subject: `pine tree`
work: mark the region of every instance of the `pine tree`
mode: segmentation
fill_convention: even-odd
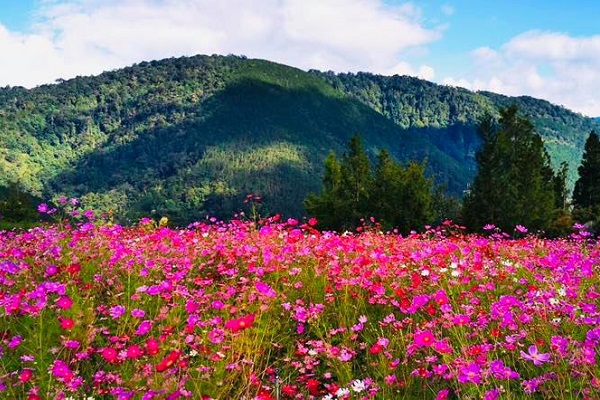
[[[479,170],[472,187],[465,200],[463,212],[464,223],[472,229],[479,230],[485,223],[492,223],[506,231],[511,231],[518,224],[524,225],[532,229],[542,229],[548,226],[552,219],[556,201],[556,178],[550,166],[550,161],[539,135],[535,133],[534,127],[530,120],[520,115],[516,106],[512,106],[500,111],[500,118],[497,125],[490,116],[480,122],[479,131],[484,142],[477,156]]]
[[[323,189],[320,195],[312,194],[305,199],[305,207],[308,213],[317,217],[321,229],[341,230],[352,229],[358,226],[362,218],[374,217],[386,228],[398,227],[404,233],[414,229],[421,229],[433,219],[433,181],[425,176],[425,166],[412,161],[405,169],[393,159],[387,150],[383,149],[379,153],[374,172],[360,137],[354,135],[348,145],[348,151],[340,162],[332,151],[329,155],[324,164]]]
[[[380,220],[384,219],[386,228],[390,228],[401,224],[399,209],[402,207],[403,174],[402,167],[394,160],[386,149],[382,149],[379,154],[377,160],[371,197],[372,201],[371,206],[374,215]]]
[[[344,219],[343,228],[348,228],[354,226],[361,218],[370,217],[368,208],[370,192],[372,187],[372,178],[371,165],[363,143],[362,138],[358,135],[354,135],[350,140],[348,145],[349,149],[343,158],[341,164],[341,197],[346,208],[347,217]]]
[[[573,196],[573,205],[580,208],[591,208],[595,206],[600,206],[600,139],[593,130],[586,141],[582,161],[578,169],[579,177],[575,184]]]
[[[306,199],[304,203],[305,208],[309,214],[316,216],[319,221],[319,225],[321,229],[335,230],[340,228],[343,222],[346,218],[346,209],[342,195],[342,170],[341,165],[333,151],[331,151],[325,161],[324,168],[323,184],[324,188],[320,195],[310,194]]]

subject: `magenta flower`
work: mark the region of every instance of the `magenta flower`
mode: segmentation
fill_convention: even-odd
[[[531,345],[528,350],[528,354],[523,351],[520,352],[521,356],[525,359],[533,362],[537,366],[541,365],[546,362],[550,361],[551,356],[547,353],[539,353],[536,345]]]
[[[427,330],[428,331],[422,331],[415,334],[414,338],[414,342],[416,346],[421,347],[429,347],[433,345],[435,341],[435,337],[431,331]]]
[[[138,326],[136,330],[135,334],[139,336],[145,335],[151,330],[152,326],[152,321],[148,320],[143,320]]]
[[[62,380],[68,382],[72,380],[74,376],[74,374],[71,370],[67,363],[57,358],[54,362],[51,368],[51,373],[54,377]]]
[[[481,368],[477,363],[473,362],[459,369],[458,380],[461,383],[466,383],[470,382],[478,385],[481,381]]]
[[[121,305],[118,305],[113,307],[109,309],[109,314],[113,319],[117,319],[119,318],[126,312],[126,308],[125,307]]]
[[[56,300],[56,305],[60,308],[66,310],[71,308],[73,304],[73,302],[69,296],[65,295],[60,297]]]
[[[504,365],[503,361],[499,360],[493,360],[490,365],[490,374],[497,379],[505,380],[506,379],[517,379],[521,376],[518,373],[512,370],[508,367]]]
[[[131,315],[135,318],[143,318],[145,315],[145,311],[140,309],[134,309],[131,311]]]
[[[268,284],[259,281],[255,283],[255,287],[258,292],[270,298],[274,298],[277,295],[275,291]]]
[[[523,233],[523,234],[528,232],[528,229],[525,227],[521,225],[516,225],[515,230],[516,230],[521,233]]]

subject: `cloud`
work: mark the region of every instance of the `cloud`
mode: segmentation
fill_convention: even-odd
[[[447,84],[466,87],[475,90],[488,90],[509,95],[528,95],[548,100],[589,116],[600,116],[600,79],[600,35],[585,37],[574,37],[564,33],[535,31],[529,31],[516,36],[496,50],[486,47],[477,49],[472,52],[472,70],[460,76],[444,78],[443,82]]]
[[[368,71],[382,73],[394,68],[407,52],[420,48],[441,38],[441,30],[424,27],[421,23],[420,10],[410,3],[399,6],[388,6],[381,0],[264,0],[258,1],[236,0],[46,0],[41,2],[31,32],[17,35],[0,25],[0,84],[31,86],[73,76],[94,74],[147,60],[198,54],[243,54],[249,57],[269,59],[306,69],[312,68],[340,71]],[[409,66],[409,70],[434,75],[428,66]]]

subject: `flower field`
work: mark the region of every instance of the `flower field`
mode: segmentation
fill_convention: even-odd
[[[381,399],[446,398],[475,399],[557,398],[588,399],[600,398],[600,246],[580,231],[562,240],[545,240],[529,236],[514,240],[497,233],[487,236],[465,235],[451,223],[409,238],[370,231],[343,235],[316,232],[309,224],[271,219],[258,224],[240,221],[196,223],[186,229],[175,230],[145,222],[135,227],[83,223],[73,226],[50,225],[22,232],[0,231],[0,399],[177,399]]]

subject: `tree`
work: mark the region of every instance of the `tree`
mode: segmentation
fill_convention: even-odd
[[[342,167],[333,150],[325,160],[323,182],[323,192],[319,195],[313,194],[309,194],[304,203],[305,208],[307,212],[318,217],[320,227],[323,229],[330,229],[334,230],[340,228],[342,221],[346,221],[347,217],[346,212],[345,202],[342,196]]]
[[[464,223],[472,229],[478,230],[488,223],[492,223],[506,231],[511,231],[518,223],[532,229],[543,229],[551,223],[555,209],[558,180],[550,166],[550,161],[539,135],[535,133],[534,127],[529,119],[520,115],[518,107],[514,105],[500,111],[500,118],[497,124],[489,115],[480,122],[479,132],[484,142],[476,157],[479,169],[473,185],[465,199],[463,211]]]
[[[425,176],[425,166],[412,161],[405,168],[393,159],[387,150],[382,149],[377,158],[377,163],[374,172],[360,137],[354,135],[348,144],[349,149],[340,163],[334,153],[330,153],[325,162],[323,181],[323,190],[320,195],[312,194],[305,199],[305,207],[307,212],[317,217],[321,229],[342,230],[351,229],[359,225],[361,218],[375,217],[386,228],[399,227],[404,234],[413,229],[421,229],[433,219],[433,181]]]
[[[580,208],[589,208],[600,205],[600,139],[596,133],[592,131],[585,143],[584,152],[581,164],[578,169],[579,177],[575,184],[573,196],[573,205]]]
[[[342,187],[344,196],[349,203],[350,211],[356,217],[362,217],[362,213],[368,201],[372,181],[371,170],[371,165],[363,143],[362,139],[359,135],[355,135],[350,139],[349,146],[349,151],[345,155],[342,161],[341,167]]]
[[[381,218],[385,217],[387,223],[392,226],[398,226],[400,223],[398,211],[400,207],[403,185],[403,172],[401,167],[398,163],[394,161],[389,153],[386,149],[382,149],[379,153],[375,170],[372,192],[371,193],[371,207],[373,214]]]

